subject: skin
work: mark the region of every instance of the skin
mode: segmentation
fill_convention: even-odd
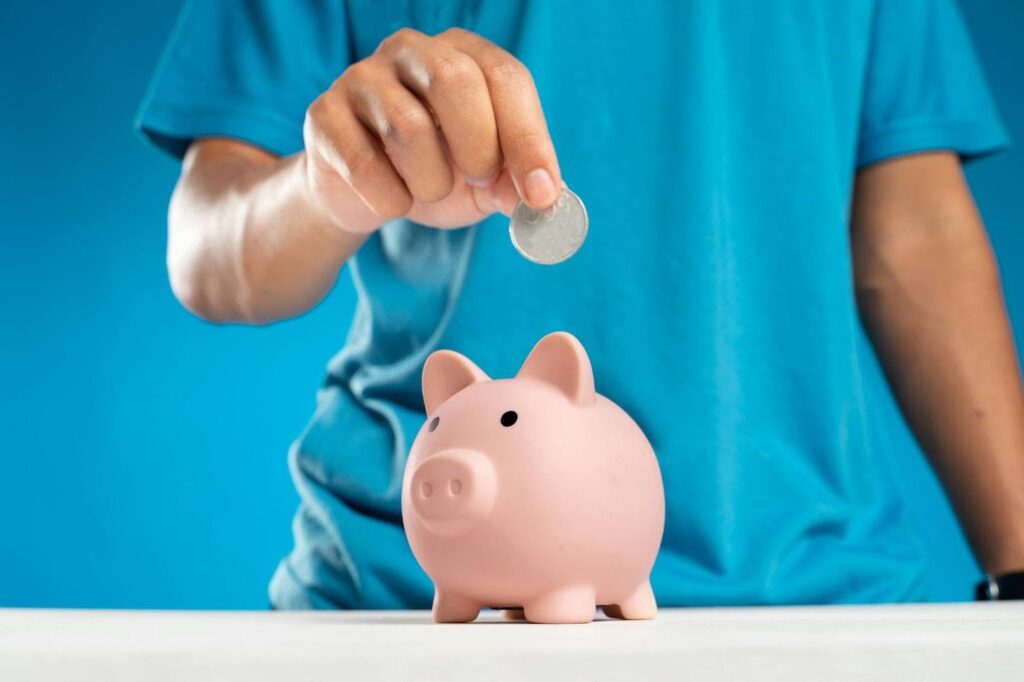
[[[996,261],[956,156],[949,153],[928,153],[893,160],[864,169],[856,179],[850,230],[859,310],[904,415],[948,493],[981,566],[995,574],[1024,569],[1024,401],[1016,352],[1005,308]]]
[[[282,159],[243,142],[214,138],[195,141],[188,152],[169,209],[168,269],[173,290],[184,306],[207,321],[265,323],[300,314],[314,306],[331,288],[343,264],[379,226],[400,215],[442,229],[472,224],[495,212],[510,213],[519,199],[538,209],[554,203],[562,178],[531,75],[514,57],[480,37],[457,28],[432,37],[405,28],[384,41],[374,55],[349,67],[306,111],[303,152]],[[956,156],[934,152],[892,160],[865,168],[857,174],[851,217],[851,237],[858,304],[864,322],[907,419],[946,488],[982,567],[993,573],[1024,569],[1024,393],[994,257]]]
[[[496,212],[511,213],[520,198],[533,208],[547,208],[556,200],[562,183],[558,164],[531,74],[515,57],[475,34],[456,28],[432,37],[404,28],[382,42],[375,54],[351,66],[309,106],[304,123],[304,151],[283,159],[240,142],[223,139],[200,139],[188,151],[169,209],[168,269],[173,290],[185,307],[206,320],[264,323],[304,313],[329,291],[342,265],[372,232],[391,219],[404,216],[428,226],[451,228],[472,224]]]

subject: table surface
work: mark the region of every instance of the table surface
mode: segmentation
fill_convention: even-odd
[[[820,680],[1024,680],[1024,603],[772,608],[661,609],[657,620],[646,622],[599,620],[587,625],[542,625],[503,621],[496,612],[485,612],[475,624],[435,625],[426,611],[281,612],[191,612],[0,609],[0,679],[5,680],[265,680],[432,679],[457,680],[531,679]]]

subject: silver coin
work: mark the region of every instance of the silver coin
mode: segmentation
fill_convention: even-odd
[[[549,265],[560,263],[574,255],[582,245],[587,235],[589,223],[586,209],[578,196],[567,188],[563,188],[557,201],[547,209],[538,211],[520,202],[512,214],[509,231],[512,243],[522,256],[535,263]]]

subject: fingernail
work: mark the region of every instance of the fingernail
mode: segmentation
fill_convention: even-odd
[[[532,171],[527,174],[524,180],[524,190],[528,201],[535,206],[549,206],[555,199],[555,186],[549,173],[544,169],[540,168]]]

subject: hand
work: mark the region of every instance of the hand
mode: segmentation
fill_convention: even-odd
[[[308,178],[311,194],[338,224],[353,229],[345,214],[354,193],[376,218],[354,231],[371,231],[388,220],[404,216],[422,224],[444,228],[462,227],[499,211],[510,214],[520,199],[535,208],[546,208],[556,200],[561,184],[560,171],[534,83],[528,70],[510,54],[480,36],[461,29],[451,29],[433,37],[408,29],[403,29],[384,40],[373,55],[352,65],[308,108],[304,128]]]

